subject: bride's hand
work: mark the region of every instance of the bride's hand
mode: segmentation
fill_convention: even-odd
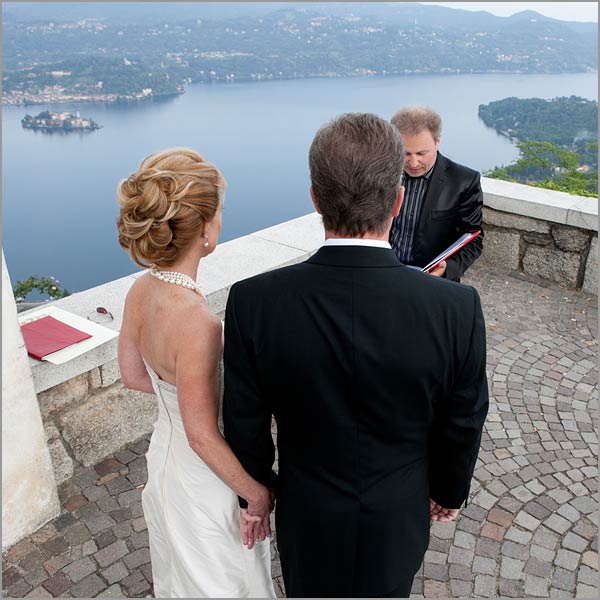
[[[247,509],[240,509],[240,531],[242,538],[243,544],[251,550],[258,538],[257,533],[254,528],[261,523],[262,519],[259,517],[249,515]]]
[[[247,509],[242,512],[240,527],[245,546],[251,549],[256,541],[263,541],[266,537],[271,535],[270,520],[270,513],[272,506],[272,493],[264,486],[258,483],[252,497],[247,498],[248,504]]]

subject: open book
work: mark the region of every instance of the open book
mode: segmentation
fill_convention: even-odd
[[[428,273],[440,263],[450,257],[467,244],[480,235],[481,231],[477,231],[475,232],[463,234],[459,239],[437,256],[425,266],[421,268],[421,271]]]

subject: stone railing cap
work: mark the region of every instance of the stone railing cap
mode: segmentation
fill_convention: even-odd
[[[303,216],[219,245],[213,254],[201,262],[198,279],[212,309],[216,314],[224,311],[229,289],[235,282],[266,271],[305,260],[322,245],[324,237],[321,217],[314,212]],[[485,205],[496,210],[598,231],[598,200],[494,179],[482,178]],[[86,318],[102,305],[114,315],[114,321],[102,324],[112,329],[120,331],[125,298],[133,282],[146,271],[141,270],[130,275],[75,294],[55,302],[55,306]],[[111,361],[117,357],[118,337],[63,365],[55,365],[30,359],[36,394]],[[33,311],[24,311],[20,315],[27,315]]]
[[[320,216],[315,213],[307,215],[219,245],[213,253],[201,262],[198,277],[202,290],[214,312],[219,313],[224,310],[229,288],[235,282],[269,270],[304,260],[322,245],[324,237]],[[130,275],[72,295],[54,302],[57,307],[85,318],[94,313],[97,307],[102,306],[113,314],[115,320],[102,323],[106,327],[120,331],[126,295],[136,279],[144,274],[144,269]],[[117,357],[118,338],[115,338],[62,365],[55,365],[29,358],[36,394],[109,362]],[[19,314],[26,317],[37,309],[32,309]]]
[[[490,208],[501,211],[594,231],[598,231],[598,198],[586,197],[510,182],[483,177],[482,182],[482,187],[484,194],[484,204]]]

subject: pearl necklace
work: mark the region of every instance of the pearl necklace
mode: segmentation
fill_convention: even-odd
[[[200,285],[193,279],[184,273],[173,271],[159,271],[157,267],[153,265],[150,271],[151,275],[164,282],[179,285],[188,288],[201,295]]]

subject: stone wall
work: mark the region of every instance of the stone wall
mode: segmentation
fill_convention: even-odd
[[[551,281],[572,289],[581,288],[590,293],[597,293],[597,233],[589,230],[508,213],[484,207],[484,228],[485,234],[483,260],[490,264],[499,265],[506,269],[519,271]]]
[[[152,395],[125,389],[121,383],[117,360],[113,359],[108,363],[37,394],[57,484],[69,479],[73,474],[75,465],[92,466],[127,444],[134,442],[151,430],[157,414],[156,398]]]
[[[96,464],[119,449],[136,441],[151,431],[157,414],[156,396],[125,389],[122,383],[117,362],[117,339],[113,340],[63,365],[56,365],[29,359],[47,444],[57,485],[69,479],[79,466],[87,467]],[[213,312],[223,319],[229,288],[234,282],[262,272],[304,260],[321,245],[324,238],[320,217],[313,213],[304,217],[220,245],[215,252],[201,263],[199,277],[203,291]],[[55,306],[84,317],[94,311],[96,306],[103,306],[114,315],[114,320],[103,325],[120,331],[124,299],[134,280],[144,272],[140,271],[131,275],[56,301]]]
[[[550,281],[571,289],[582,289],[587,292],[597,294],[598,276],[598,199],[581,197],[524,185],[483,178],[482,182],[484,193],[484,247],[482,261],[504,270],[518,271]]]

